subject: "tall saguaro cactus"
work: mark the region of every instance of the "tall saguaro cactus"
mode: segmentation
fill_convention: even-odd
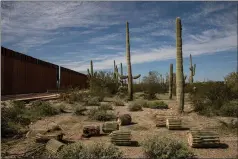
[[[192,82],[193,84],[193,76],[195,76],[195,73],[196,65],[195,63],[193,67],[192,60],[192,56],[190,53],[190,69],[189,67],[190,71],[190,79],[189,79],[191,84]]]
[[[172,95],[173,85],[173,64],[170,64],[170,69],[169,82],[169,99],[172,99]]]
[[[130,23],[126,22],[126,52],[127,68],[128,70],[127,71],[128,75],[127,76],[119,75],[121,79],[128,79],[128,100],[133,100],[133,79],[137,79],[141,76],[140,74],[136,76],[132,76],[131,62],[130,57],[131,59],[130,54],[130,45],[129,30],[129,24]]]
[[[177,103],[179,108],[179,112],[182,113],[183,113],[184,109],[184,85],[183,64],[182,47],[182,29],[181,20],[178,16],[178,18],[176,18],[176,93]]]

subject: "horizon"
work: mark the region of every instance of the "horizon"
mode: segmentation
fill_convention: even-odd
[[[183,62],[184,74],[189,76],[189,56],[191,53],[193,60],[193,64],[196,64],[196,73],[194,77],[194,81],[202,81],[206,80],[223,81],[225,76],[232,72],[237,71],[237,2],[162,2],[158,1],[150,2],[76,2],[8,2],[6,1],[1,3],[2,27],[2,46],[21,53],[83,73],[87,74],[87,70],[90,66],[90,60],[94,60],[94,71],[113,71],[113,61],[115,60],[119,70],[121,61],[123,64],[123,74],[127,72],[126,65],[125,48],[126,30],[126,21],[129,21],[131,59],[133,75],[141,74],[141,79],[151,71],[156,71],[164,75],[168,72],[170,63],[173,63],[173,69],[176,73],[176,68],[175,23],[176,17],[180,17],[182,22],[183,58]]]

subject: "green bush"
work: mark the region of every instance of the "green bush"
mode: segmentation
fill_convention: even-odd
[[[90,97],[86,103],[86,105],[91,106],[99,106],[100,104],[100,99],[97,97],[92,97],[91,99]]]
[[[143,110],[141,105],[136,102],[133,102],[129,104],[128,109],[130,111],[142,111]]]
[[[77,115],[85,115],[84,112],[88,110],[87,109],[85,106],[79,105],[75,105],[74,108],[74,114]]]
[[[124,106],[124,102],[119,98],[115,98],[117,99],[114,99],[113,104],[116,106]]]
[[[101,121],[111,121],[116,119],[115,113],[114,115],[112,112],[108,112],[107,110],[103,110],[98,108],[92,108],[94,109],[90,109],[88,115],[89,115],[89,119]]]
[[[92,145],[86,146],[79,142],[77,143],[75,143],[64,146],[59,152],[58,155],[61,159],[69,158],[73,158],[91,159],[95,158],[110,159],[120,159],[124,156],[122,156],[122,152],[115,146],[110,144],[108,146],[103,143],[96,143]]]
[[[107,103],[104,103],[100,105],[99,108],[99,109],[104,110],[113,110],[113,109],[112,105],[111,105]]]
[[[148,102],[147,101],[142,99],[137,99],[139,100],[133,101],[137,104],[135,105],[140,105],[140,106],[145,108],[149,108]]]
[[[231,101],[227,103],[226,103],[221,107],[220,111],[220,115],[224,116],[233,117],[238,117],[238,102],[237,100],[235,101]]]
[[[154,109],[168,109],[168,104],[167,104],[163,101],[155,101],[151,102],[148,102],[149,108]]]
[[[173,140],[169,138],[160,136],[152,136],[144,141],[142,144],[143,149],[146,156],[152,159],[186,159],[194,157],[194,156],[193,152],[188,149],[184,144],[177,141],[178,140]]]
[[[11,102],[11,106],[7,108],[6,107],[2,108],[1,113],[1,123],[2,137],[10,137],[16,135],[20,135],[23,133],[22,130],[25,130],[27,125],[37,120],[41,117],[54,115],[60,113],[57,109],[52,107],[48,102],[36,101],[31,104],[30,108],[26,108],[24,102],[14,101],[15,102]]]
[[[224,115],[223,110],[227,109],[225,108],[227,107],[223,106],[225,104],[230,102],[228,101],[234,100],[234,96],[232,96],[232,92],[230,88],[223,82],[218,82],[208,81],[210,82],[205,82],[195,83],[192,85],[196,87],[196,91],[191,91],[189,95],[190,101],[191,101],[194,108],[194,111],[198,112],[200,114],[209,116],[216,115]],[[233,107],[226,108],[230,110],[233,109],[231,108]],[[232,113],[227,113],[230,114]]]

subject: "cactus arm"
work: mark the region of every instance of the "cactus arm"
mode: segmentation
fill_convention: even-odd
[[[195,76],[196,64],[194,64],[193,69],[193,76]]]
[[[132,79],[137,79],[142,75],[140,74],[132,77],[134,78]]]

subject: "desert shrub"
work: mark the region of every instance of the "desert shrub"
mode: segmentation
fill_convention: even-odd
[[[133,102],[137,103],[135,104],[142,106],[140,107],[148,108],[149,106],[147,101],[142,99],[139,99]]]
[[[115,114],[111,113],[113,112],[108,112],[107,110],[103,110],[98,108],[92,108],[94,109],[90,109],[88,115],[89,119],[101,121],[108,121],[115,120],[116,118]]]
[[[168,104],[167,104],[163,101],[155,101],[151,102],[148,102],[149,108],[154,109],[168,109]]]
[[[119,84],[119,83],[115,81],[113,74],[114,73],[109,72],[105,72],[101,71],[100,72],[96,72],[94,77],[92,77],[89,79],[90,91],[91,95],[95,96],[99,96],[103,97],[107,96],[111,94],[116,94],[118,90]]]
[[[30,108],[26,108],[24,102],[14,101],[15,102],[11,102],[11,106],[7,108],[2,108],[1,113],[1,124],[2,136],[5,137],[10,137],[14,135],[20,135],[22,134],[22,130],[25,130],[27,125],[28,125],[32,122],[36,121],[38,119],[43,116],[48,116],[57,114],[60,112],[55,108],[54,108],[47,102],[37,101],[33,102]]]
[[[222,106],[219,112],[221,114],[219,115],[225,116],[238,117],[238,102],[237,100],[235,101],[230,101],[222,105]]]
[[[52,107],[52,106],[49,102],[41,101],[36,101],[38,102],[33,102],[30,108],[29,109],[30,113],[33,113],[33,115],[38,116],[49,116],[58,114],[59,112],[56,108]]]
[[[59,150],[58,156],[63,159],[66,158],[79,158],[90,159],[94,158],[111,159],[121,159],[122,157],[122,153],[116,146],[109,144],[111,145],[106,145],[103,143],[96,143],[92,145],[87,146],[79,142],[77,143],[75,143],[64,146],[60,152]]]
[[[86,103],[86,105],[91,106],[99,106],[100,104],[100,99],[97,97],[92,97],[91,99],[90,97]]]
[[[130,111],[142,111],[143,110],[141,105],[136,102],[133,102],[129,104],[128,109]]]
[[[178,140],[173,140],[169,138],[160,136],[152,136],[144,141],[142,144],[143,149],[146,156],[152,159],[186,159],[194,157],[194,156],[193,152],[188,149],[184,144],[177,141]]]
[[[208,116],[217,115],[222,115],[223,113],[221,111],[227,108],[223,105],[227,103],[229,103],[229,101],[233,100],[232,92],[230,88],[223,82],[216,82],[210,81],[208,82],[194,83],[193,86],[197,87],[196,91],[194,91],[190,92],[189,97],[191,101],[194,108],[194,110],[203,115],[210,115]],[[227,109],[231,109],[231,107],[230,107]]]
[[[85,115],[84,112],[88,110],[87,109],[85,106],[79,105],[75,105],[74,108],[74,114],[77,115]]]
[[[226,75],[224,79],[226,86],[227,84],[227,87],[231,89],[231,96],[234,98],[238,99],[238,72],[233,72],[229,73],[227,76]]]
[[[100,105],[99,108],[99,109],[104,110],[113,110],[112,104],[111,106],[109,103],[104,103]]]
[[[127,96],[128,88],[125,86],[120,86],[118,89],[117,96],[120,98],[125,98]]]
[[[76,102],[83,102],[87,100],[89,96],[89,93],[83,90],[78,90],[77,88],[75,89],[70,89],[65,92],[60,94],[60,99],[69,103],[70,104],[72,104]]]
[[[124,104],[123,100],[120,99],[120,98],[116,98],[113,100],[113,104],[116,106],[124,106]]]
[[[59,112],[63,113],[61,112],[65,112],[66,105],[62,104],[61,104],[56,108],[60,111]]]
[[[158,72],[154,71],[150,71],[148,75],[148,76],[143,77],[142,83],[140,84],[142,88],[144,93],[145,93],[144,99],[146,99],[151,100],[156,99],[156,93],[166,93],[168,89],[168,84],[162,82]]]

